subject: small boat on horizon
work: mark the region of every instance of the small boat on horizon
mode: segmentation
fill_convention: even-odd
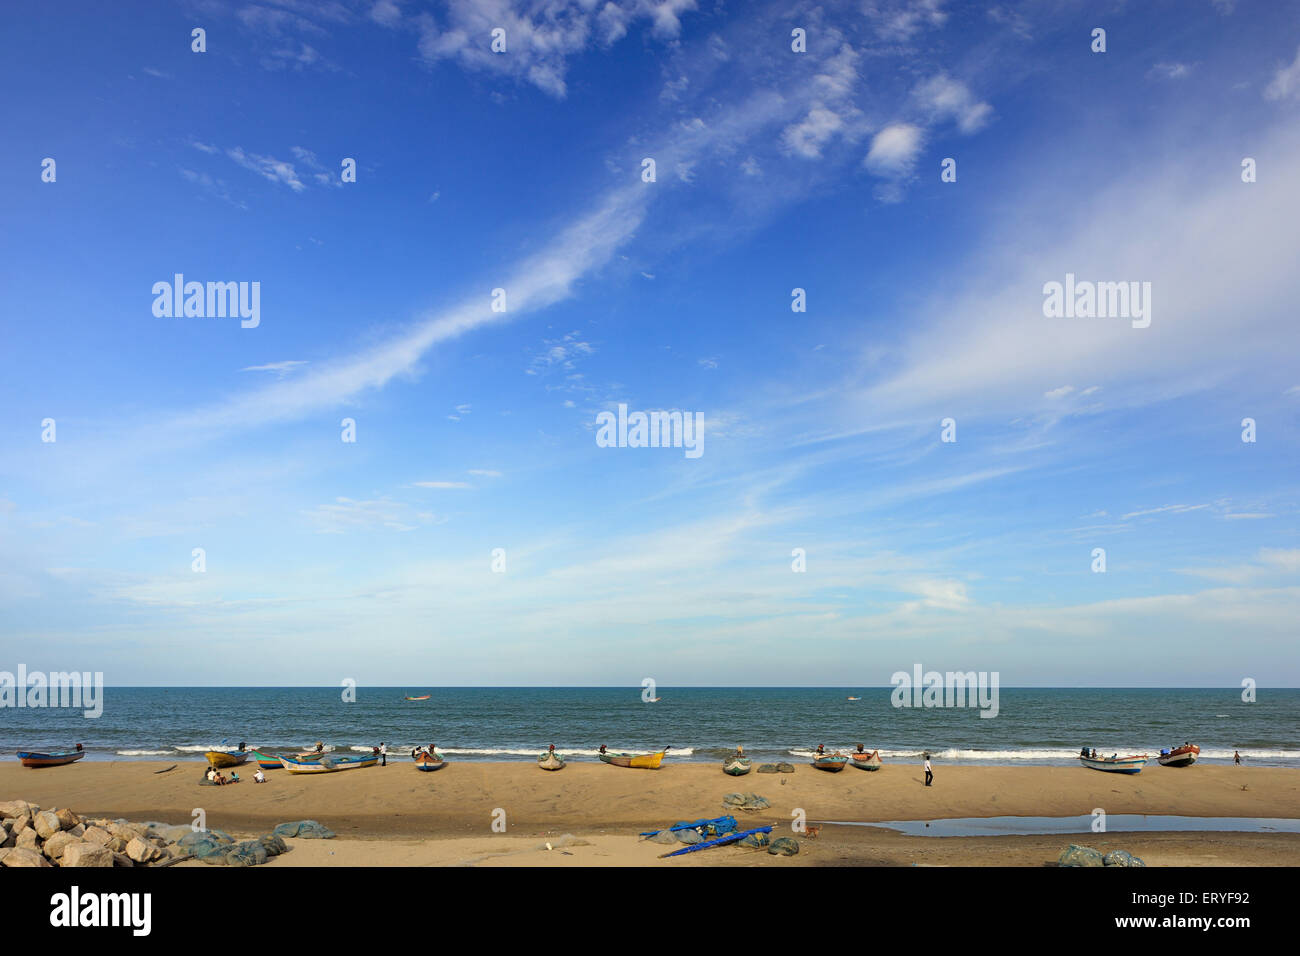
[[[1169,750],[1162,750],[1156,761],[1162,766],[1177,767],[1185,767],[1193,765],[1199,757],[1200,751],[1199,746],[1186,743],[1181,747]]]
[[[408,696],[404,697],[404,700],[409,701],[421,701],[430,699],[431,695],[425,695],[419,696]]]
[[[79,743],[75,750],[48,753],[36,752],[18,752],[17,757],[23,767],[32,768],[40,768],[67,765],[83,758],[86,754]]]
[[[848,696],[845,700],[852,701],[857,701],[861,700],[861,697],[853,696]]]
[[[1099,771],[1129,774],[1138,774],[1149,759],[1149,755],[1131,755],[1123,757],[1116,755],[1109,757],[1093,757],[1080,754],[1078,758],[1085,767]]]
[[[641,754],[613,753],[607,752],[603,744],[598,755],[601,761],[614,766],[630,768],[658,770],[669,746],[656,753]]]

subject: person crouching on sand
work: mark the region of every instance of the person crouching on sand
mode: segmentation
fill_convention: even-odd
[[[929,787],[932,785],[933,775],[929,754],[928,753],[924,755],[924,765],[925,781],[924,786]]]
[[[266,778],[263,772],[260,767],[255,773],[254,778],[253,777],[255,783],[262,783],[266,782]]]

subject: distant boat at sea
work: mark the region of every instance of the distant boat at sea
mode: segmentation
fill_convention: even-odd
[[[854,696],[850,696],[846,698],[846,700],[851,701],[857,701],[861,700],[861,697]]]
[[[430,699],[432,695],[424,695],[420,696],[408,696],[404,697],[404,700],[409,701],[421,701]]]

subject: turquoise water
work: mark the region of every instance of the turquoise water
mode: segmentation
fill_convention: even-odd
[[[279,750],[300,748],[320,740],[337,751],[362,751],[384,740],[395,754],[429,742],[456,760],[511,760],[534,756],[551,743],[576,759],[593,758],[598,746],[639,751],[671,745],[670,759],[715,761],[741,743],[757,761],[805,758],[819,743],[842,750],[861,742],[888,761],[916,761],[927,750],[937,764],[1071,764],[1083,744],[1107,753],[1158,753],[1159,748],[1191,739],[1202,747],[1203,763],[1226,763],[1238,749],[1251,765],[1300,766],[1300,689],[1259,689],[1257,703],[1243,703],[1237,689],[1073,689],[1001,688],[998,717],[982,720],[977,709],[892,707],[888,688],[659,688],[660,702],[643,703],[640,688],[357,688],[355,703],[344,703],[341,688],[105,688],[102,717],[86,720],[78,710],[0,708],[0,752],[7,756],[20,749],[60,749],[81,741],[92,759],[194,759],[223,740]],[[405,702],[403,695],[432,694],[427,702]],[[1152,764],[1145,772],[1175,773]]]

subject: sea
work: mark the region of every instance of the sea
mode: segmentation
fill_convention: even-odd
[[[533,758],[551,744],[572,760],[594,760],[601,744],[616,752],[644,752],[669,747],[668,761],[712,762],[742,746],[756,762],[805,761],[820,743],[829,750],[878,749],[886,762],[920,761],[927,752],[936,765],[1071,765],[1083,745],[1105,754],[1149,753],[1190,741],[1200,745],[1202,763],[1225,764],[1239,751],[1248,766],[1300,767],[1300,689],[1258,689],[1256,702],[1243,702],[1240,689],[1001,688],[997,716],[983,719],[975,708],[895,708],[888,688],[660,687],[658,701],[643,701],[641,687],[403,687],[356,687],[353,701],[342,687],[104,687],[102,715],[92,719],[70,708],[0,708],[0,755],[7,759],[20,750],[51,751],[83,744],[90,760],[203,760],[203,751],[245,745],[278,753],[293,752],[321,742],[334,753],[366,752],[383,741],[395,759],[429,743],[455,761],[513,761]],[[428,694],[428,700],[403,699]]]

